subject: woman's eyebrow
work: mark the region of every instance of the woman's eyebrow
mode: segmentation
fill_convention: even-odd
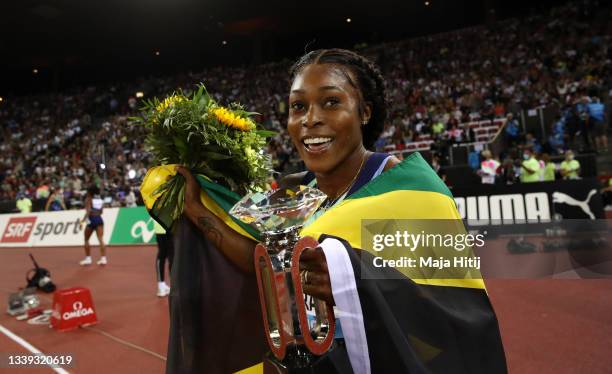
[[[329,85],[325,86],[323,86],[318,89],[320,91],[335,90],[344,91],[341,87],[337,86]],[[293,93],[305,93],[305,90],[301,89],[294,89],[290,91]]]
[[[344,91],[341,87],[337,86],[324,86],[319,88],[319,91],[334,90]]]

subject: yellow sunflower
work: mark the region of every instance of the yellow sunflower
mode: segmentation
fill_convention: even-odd
[[[226,108],[222,107],[217,107],[212,110],[212,114],[222,123],[228,126],[244,131],[248,131],[254,129],[255,125],[250,119],[241,117]]]
[[[162,112],[172,106],[173,106],[178,103],[185,101],[185,97],[173,95],[168,97],[161,102],[157,105],[156,110],[158,112]]]

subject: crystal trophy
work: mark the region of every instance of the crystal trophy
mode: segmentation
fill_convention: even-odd
[[[273,191],[252,193],[246,196],[231,209],[230,214],[260,231],[262,235],[262,242],[256,246],[254,259],[264,325],[269,346],[276,360],[272,364],[276,372],[290,373],[307,372],[319,357],[328,351],[333,343],[335,327],[335,319],[332,306],[313,297],[308,311],[306,306],[299,266],[300,256],[305,249],[318,247],[319,243],[312,237],[299,237],[300,229],[326,198],[325,193],[313,188],[301,186],[294,190],[285,188]],[[265,366],[271,363],[264,361]]]

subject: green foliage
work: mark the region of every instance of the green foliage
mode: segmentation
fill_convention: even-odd
[[[203,84],[200,84],[197,91],[189,98],[179,92],[169,96],[160,102],[157,98],[145,101],[141,116],[130,118],[133,124],[146,127],[147,133],[144,146],[153,155],[154,165],[180,164],[190,169],[194,174],[201,174],[241,195],[251,191],[263,188],[271,172],[271,161],[265,152],[266,138],[276,134],[257,127],[251,116],[257,113],[246,112],[238,103],[224,108],[218,105],[207,92]],[[179,174],[160,187],[159,192],[164,192],[157,206],[175,206],[173,218],[177,218],[181,214],[184,190],[184,181]],[[215,114],[220,110],[227,115]]]

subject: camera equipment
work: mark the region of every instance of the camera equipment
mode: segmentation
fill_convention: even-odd
[[[8,314],[13,316],[22,314],[26,312],[31,309],[37,308],[40,305],[40,301],[38,297],[35,293],[37,289],[33,288],[27,288],[18,292],[10,294],[8,300],[8,305],[7,310]]]
[[[34,269],[30,269],[26,275],[27,287],[33,287],[37,288],[43,292],[50,293],[55,291],[56,287],[51,280],[50,275],[50,271],[44,268],[39,267],[31,253],[29,255],[35,267]]]

